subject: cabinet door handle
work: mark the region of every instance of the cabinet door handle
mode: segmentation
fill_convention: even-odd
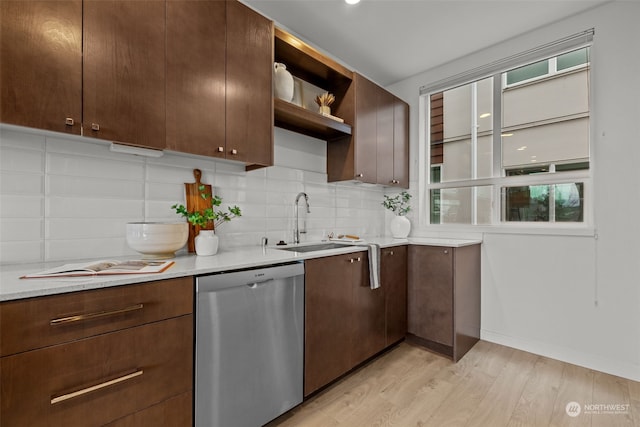
[[[119,377],[111,380],[100,383],[96,385],[92,386],[73,392],[57,396],[53,396],[51,399],[51,405],[55,404],[77,397],[114,385],[134,378],[143,375],[143,369],[139,369],[134,372]]]
[[[100,129],[100,128],[99,124],[95,123],[92,123],[91,126],[91,130],[94,131],[99,131]]]
[[[445,249],[444,252],[444,254],[448,254],[449,252],[449,251]]]
[[[394,251],[390,251],[389,253],[392,257],[394,255]]]
[[[142,309],[145,306],[142,303],[130,306],[119,309],[103,311],[99,312],[63,317],[51,320],[50,323],[51,326],[70,323],[81,321],[90,320],[98,318],[126,313]]]
[[[355,178],[362,178],[365,176],[361,173],[357,174],[356,173]]]
[[[357,259],[357,262],[359,262],[361,261],[361,257],[357,257],[356,261]]]
[[[348,262],[353,263],[354,263],[354,259],[352,258],[351,257],[348,261]]]
[[[231,152],[232,155],[237,155],[238,153],[237,149],[232,149]]]
[[[73,126],[74,124],[74,119],[70,117],[67,117],[65,120],[65,125],[69,126]]]
[[[222,153],[223,151],[224,153],[224,147],[220,146],[219,146],[217,150],[217,151]]]

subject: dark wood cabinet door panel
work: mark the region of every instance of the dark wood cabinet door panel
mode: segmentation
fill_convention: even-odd
[[[2,384],[1,400],[2,422],[9,426],[99,426],[161,402],[172,396],[179,395],[192,389],[193,363],[193,315],[179,317],[72,342],[67,344],[48,347],[2,358],[0,372]]]
[[[394,104],[394,135],[393,164],[393,176],[395,181],[395,185],[402,188],[409,188],[409,107],[407,103],[395,97]]]
[[[436,342],[448,346],[453,346],[453,249],[444,247],[420,246],[411,246],[409,252],[409,292],[408,296],[409,332],[421,338]]]
[[[0,307],[0,338],[2,356],[79,339],[186,314],[193,313],[193,279],[188,277],[139,284],[29,299],[5,302]]]
[[[394,140],[394,96],[382,88],[377,88],[378,95],[377,124],[377,183],[384,185],[392,185],[395,183],[394,178],[394,157],[395,153]]]
[[[167,129],[167,149],[201,155],[225,158],[225,93],[226,9],[225,2],[214,0],[199,1],[183,0],[172,0],[167,2],[167,109],[166,113]]]
[[[130,415],[108,424],[104,427],[138,427],[142,426],[163,427],[188,427],[193,425],[192,416],[192,392],[187,392],[146,409]]]
[[[350,261],[352,254],[305,260],[305,354],[304,395],[306,396],[339,377],[350,369],[353,318],[352,295],[352,270]]]
[[[377,122],[378,86],[359,74],[355,74],[355,84],[356,90],[355,99],[356,123],[353,137],[355,142],[355,176],[354,178],[363,182],[375,184],[377,181]]]
[[[272,83],[274,48],[273,22],[235,0],[226,0],[227,14],[226,94],[226,158],[262,166],[269,166],[273,164],[273,94]]]
[[[0,122],[67,133],[80,134],[82,117],[82,0],[56,1],[3,1],[0,5]]]
[[[480,245],[471,245],[455,249],[454,264],[454,329],[455,333],[454,340],[453,357],[456,362],[472,348],[480,338],[481,306],[481,262]]]
[[[385,291],[383,287],[373,290],[370,286],[368,262],[368,255],[365,251],[360,253],[351,254],[351,258],[356,261],[352,264],[354,270],[353,283],[353,293],[354,331],[353,335],[351,365],[356,366],[381,351],[385,348]]]
[[[407,331],[407,246],[399,246],[397,247],[386,248],[381,250],[380,271],[380,275],[381,283],[385,291],[386,346],[391,345],[405,338]]]
[[[84,135],[133,145],[161,149],[165,147],[165,2],[161,0],[128,1],[124,0],[102,0],[98,1],[85,1],[83,5],[84,26],[83,117]]]

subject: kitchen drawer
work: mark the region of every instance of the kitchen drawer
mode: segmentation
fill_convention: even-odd
[[[169,398],[192,390],[193,364],[193,315],[185,315],[180,317],[67,343],[0,358],[0,372],[2,387],[0,394],[2,424],[8,426],[100,426],[164,401]]]
[[[193,425],[192,408],[192,392],[187,392],[146,409],[117,420],[104,427],[138,427],[142,426],[165,427],[190,427]]]
[[[109,288],[5,302],[0,305],[0,357],[25,351],[84,338],[186,314],[193,313],[193,277],[185,277],[142,284],[120,286]]]

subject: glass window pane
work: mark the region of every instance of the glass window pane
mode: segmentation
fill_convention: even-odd
[[[445,182],[491,177],[493,173],[493,146],[492,142],[493,126],[493,78],[488,78],[448,90],[431,97],[431,164],[442,164],[440,179]],[[437,139],[442,137],[442,143]]]
[[[584,217],[584,183],[567,183],[565,184],[557,184],[554,186],[555,206],[555,218],[556,222],[582,222]]]
[[[502,192],[504,201],[503,220],[509,222],[513,221],[518,222],[549,222],[549,185],[537,185],[534,186],[503,187]]]
[[[566,53],[557,57],[557,70],[559,71],[580,65],[585,64],[589,62],[589,48],[584,48],[578,50]]]
[[[544,60],[539,62],[538,62],[521,67],[510,71],[506,73],[507,79],[507,85],[509,85],[534,78],[542,76],[549,73],[549,60]]]
[[[493,202],[493,186],[477,186],[475,187],[469,187],[451,188],[435,190],[430,190],[431,206],[431,224],[491,224]],[[474,198],[476,202],[476,211],[474,212],[473,202]]]

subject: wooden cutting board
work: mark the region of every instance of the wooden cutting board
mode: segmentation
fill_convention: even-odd
[[[186,207],[189,212],[197,211],[201,211],[212,207],[212,186],[210,185],[201,183],[202,172],[198,169],[194,169],[193,172],[195,180],[195,183],[185,183]],[[195,252],[195,245],[194,241],[195,237],[199,232],[201,227],[190,224],[189,230],[188,247],[189,252]],[[202,227],[205,229],[214,230],[214,225],[212,221],[207,227]],[[202,194],[209,195],[203,199]]]

